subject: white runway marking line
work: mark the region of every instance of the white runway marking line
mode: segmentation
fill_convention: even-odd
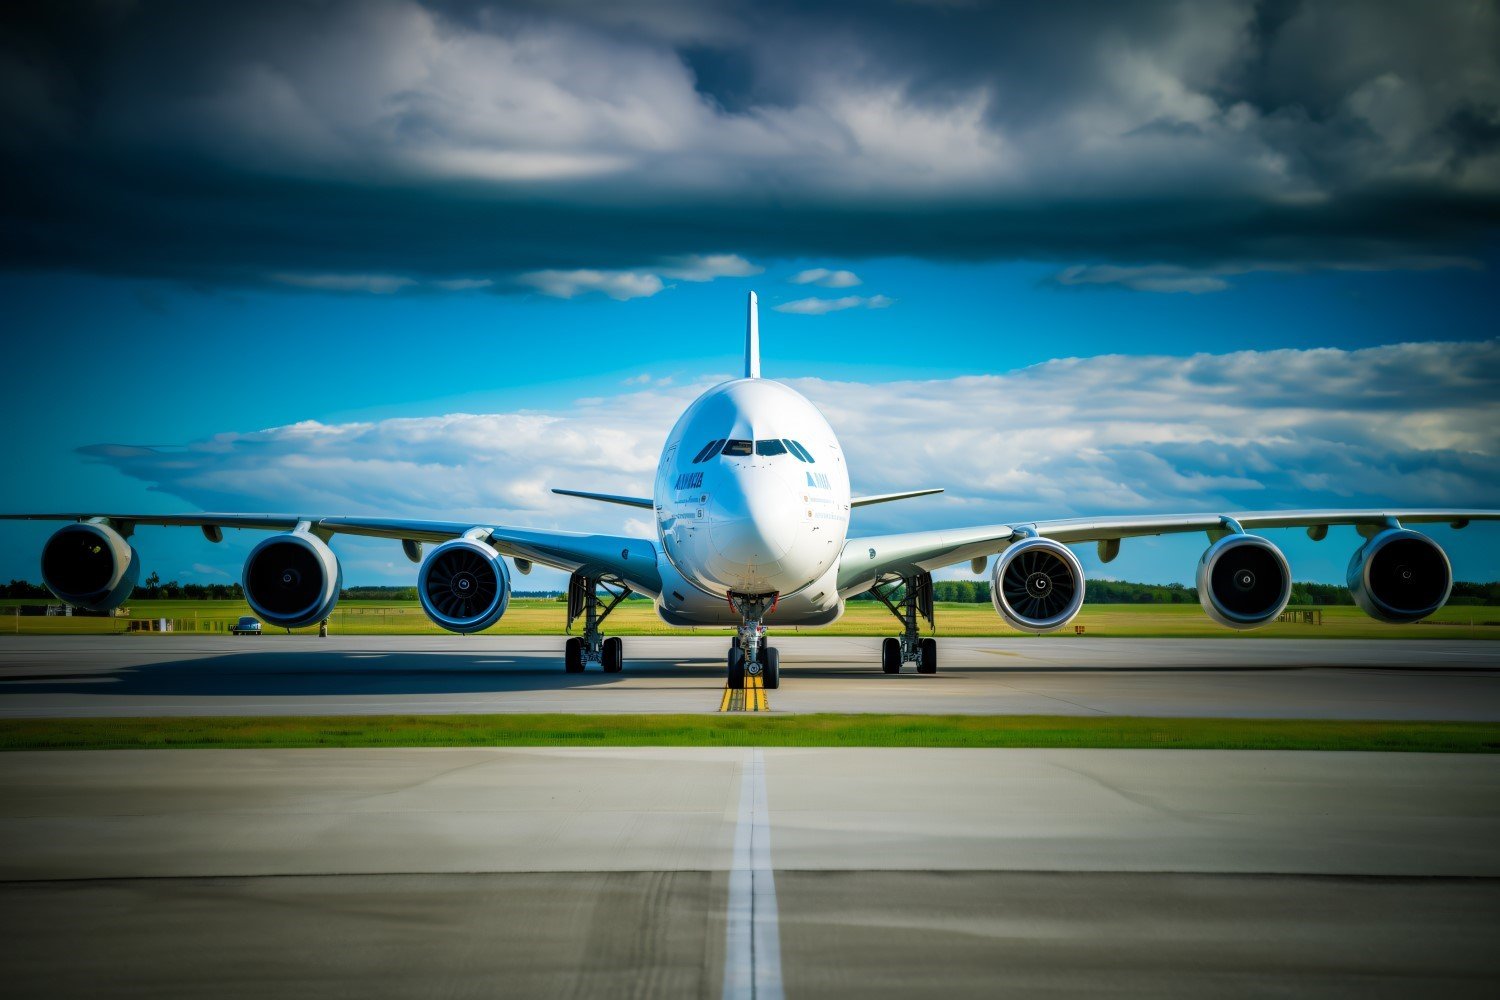
[[[755,998],[762,1000],[780,1000],[784,997],[780,958],[778,917],[770,848],[769,819],[763,753],[755,748],[742,770],[740,802],[730,874],[723,995],[728,1000]]]

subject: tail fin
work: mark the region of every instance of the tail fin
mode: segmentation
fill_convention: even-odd
[[[745,378],[760,378],[760,361],[758,323],[758,309],[756,292],[750,291],[748,298],[748,306],[745,363]]]

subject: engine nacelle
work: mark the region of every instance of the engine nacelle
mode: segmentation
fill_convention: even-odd
[[[510,593],[510,576],[502,557],[489,545],[474,538],[458,538],[439,545],[428,554],[419,569],[417,591],[422,607],[432,621],[446,630],[463,634],[478,632],[495,624],[507,610]]]
[[[1220,539],[1205,551],[1199,561],[1196,580],[1200,603],[1210,618],[1227,627],[1242,630],[1253,629],[1274,620],[1282,613],[1291,595],[1291,577],[1289,565],[1281,551],[1266,538],[1235,532]]]
[[[1425,535],[1406,529],[1390,528],[1367,540],[1354,554],[1348,567],[1347,584],[1356,603],[1368,616],[1387,623],[1407,623],[1419,621],[1441,608],[1447,602],[1453,582],[1450,562],[1441,546]]]
[[[120,606],[131,594],[139,579],[140,557],[120,533],[107,525],[90,523],[76,523],[63,526],[48,539],[41,554],[41,577],[46,586],[64,603],[90,611],[109,612]]]
[[[1063,627],[1079,612],[1084,599],[1085,581],[1081,564],[1069,547],[1050,539],[1033,537],[1014,544],[998,558],[992,571],[991,590],[992,601],[997,611],[1012,628],[1032,633],[1043,633]]]
[[[337,603],[342,585],[341,567],[333,552],[321,539],[304,532],[290,532],[269,537],[254,547],[246,560],[242,582],[248,604],[263,621],[272,626],[291,629],[311,625],[329,616]]]

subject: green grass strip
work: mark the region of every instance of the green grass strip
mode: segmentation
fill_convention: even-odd
[[[515,714],[511,715],[461,715],[213,717],[0,720],[0,750],[83,749],[601,746],[718,746],[1239,749],[1500,753],[1500,723],[1127,717],[828,714],[776,716]]]

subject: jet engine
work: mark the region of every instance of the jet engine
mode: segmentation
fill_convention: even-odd
[[[140,557],[120,533],[105,524],[76,523],[64,526],[50,537],[43,549],[41,559],[41,574],[43,582],[61,601],[82,609],[100,612],[112,611],[128,599],[139,579]]]
[[[1354,553],[1348,568],[1347,583],[1357,605],[1372,618],[1389,623],[1407,623],[1419,621],[1442,607],[1448,599],[1452,585],[1451,565],[1443,549],[1429,537],[1410,530],[1392,528],[1380,532],[1368,540]]]
[[[1220,539],[1209,546],[1200,559],[1197,571],[1197,587],[1201,605],[1210,618],[1227,627],[1242,630],[1256,628],[1273,620],[1282,613],[1291,595],[1291,575],[1287,560],[1274,544],[1262,537],[1235,532]]]
[[[502,558],[489,544],[473,538],[457,538],[435,547],[424,560],[419,570],[417,591],[422,607],[432,621],[446,630],[463,634],[478,632],[495,624],[506,611],[510,595],[510,576]]]
[[[342,571],[336,556],[322,540],[306,532],[292,532],[272,536],[259,543],[248,556],[243,573],[243,586],[248,604],[266,624],[290,629],[310,625],[328,617],[336,605],[342,585]]]
[[[1055,540],[1033,537],[1014,544],[998,558],[992,572],[991,590],[992,600],[997,611],[1011,627],[1027,632],[1041,633],[1063,628],[1078,612],[1084,600],[1084,575],[1080,562],[1070,549]]]

